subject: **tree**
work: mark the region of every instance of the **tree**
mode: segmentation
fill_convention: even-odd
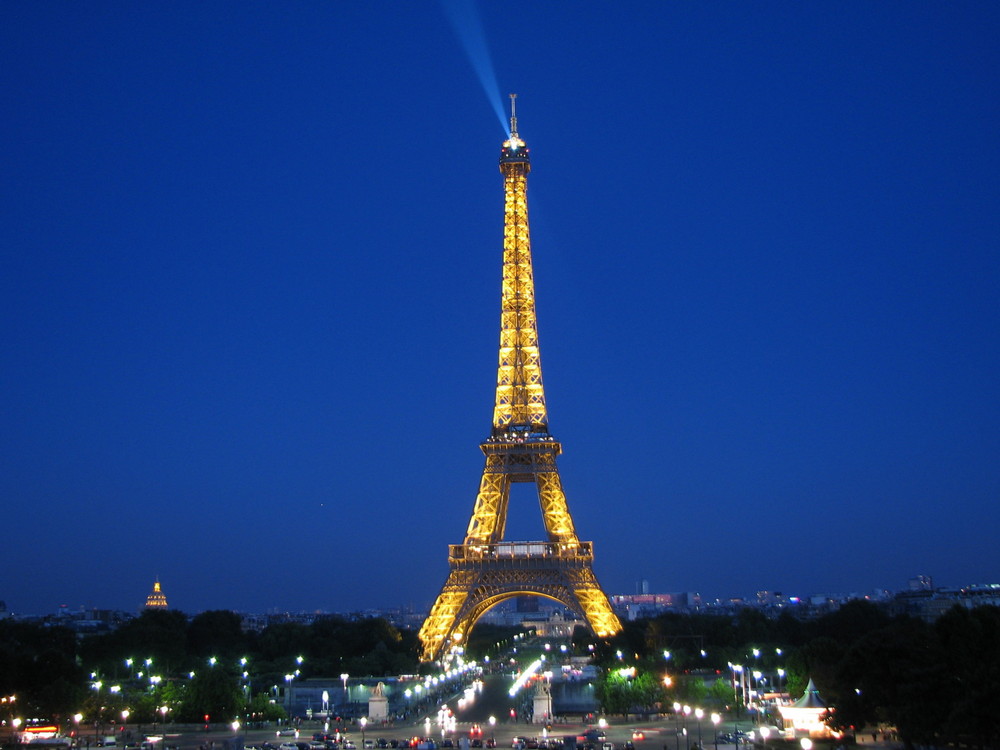
[[[182,704],[177,712],[180,720],[190,722],[200,721],[207,714],[215,721],[230,721],[243,712],[243,695],[236,675],[219,665],[215,667],[199,670],[188,684]]]
[[[711,684],[708,689],[708,695],[710,699],[720,706],[724,706],[732,704],[734,699],[734,691],[732,685],[726,680],[720,677]]]
[[[215,656],[232,660],[246,654],[247,639],[242,629],[242,619],[238,614],[225,610],[214,610],[200,613],[192,619],[187,629],[187,648],[190,655],[203,658]]]
[[[917,744],[936,744],[937,736],[944,723],[945,709],[941,700],[941,687],[945,681],[940,648],[930,627],[921,621],[910,618],[899,618],[888,625],[862,637],[847,651],[830,684],[825,690],[828,698],[837,708],[832,721],[836,726],[863,725],[876,717],[883,718],[896,726],[907,748]]]
[[[993,606],[980,607],[970,610],[956,605],[936,622],[934,629],[940,644],[944,667],[945,682],[941,692],[941,699],[949,708],[945,729],[953,740],[971,740],[979,746],[995,746],[998,733],[996,717],[1000,716],[1000,608]]]

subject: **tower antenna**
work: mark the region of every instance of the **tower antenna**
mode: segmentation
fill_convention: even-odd
[[[516,102],[517,94],[512,92],[509,96],[511,101],[511,115],[510,119],[511,129],[511,137],[519,137],[517,131],[516,106]]]

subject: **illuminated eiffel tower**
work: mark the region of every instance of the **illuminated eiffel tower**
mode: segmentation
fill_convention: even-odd
[[[499,165],[504,178],[505,211],[499,361],[492,433],[480,447],[487,457],[473,513],[463,545],[449,545],[449,575],[419,634],[424,662],[442,658],[461,644],[479,618],[491,607],[514,596],[531,594],[553,599],[582,614],[598,637],[609,637],[622,628],[593,572],[593,544],[578,540],[555,461],[562,447],[549,433],[540,366],[526,192],[530,161],[525,142],[518,136],[515,108],[516,95],[511,95],[511,136],[502,144]],[[504,542],[510,487],[513,482],[534,482],[548,541]]]

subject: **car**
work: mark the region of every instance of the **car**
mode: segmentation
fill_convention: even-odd
[[[641,730],[636,729],[632,731],[632,736],[631,734],[633,740],[645,740],[645,733]]]

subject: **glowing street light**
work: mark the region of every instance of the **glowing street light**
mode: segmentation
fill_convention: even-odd
[[[718,726],[721,720],[721,716],[719,713],[713,712],[710,717],[713,725],[714,739],[715,750],[718,750]]]
[[[365,728],[368,721],[367,717],[362,716],[359,720],[359,723],[361,728],[362,736],[362,748],[364,748],[365,734]]]

